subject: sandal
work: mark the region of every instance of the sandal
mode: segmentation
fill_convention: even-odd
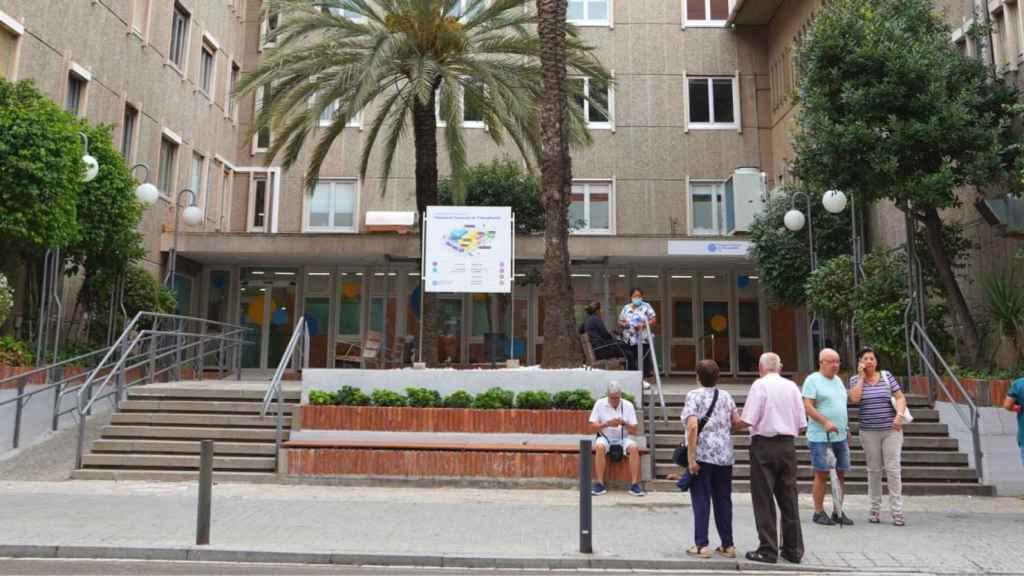
[[[880,512],[878,511],[871,511],[870,514],[868,522],[874,524],[879,524],[880,522]]]
[[[894,526],[901,527],[905,526],[905,521],[903,513],[893,513],[892,517]]]
[[[687,555],[700,557],[703,558],[711,558],[712,554],[711,549],[706,546],[695,546],[697,545],[691,547],[686,551]]]
[[[726,558],[736,558],[736,550],[734,546],[727,547],[721,547],[716,548],[715,552],[719,555]]]

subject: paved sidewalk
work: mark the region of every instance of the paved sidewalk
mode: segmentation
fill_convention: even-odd
[[[430,558],[453,557],[474,558],[533,559],[537,567],[578,559],[578,494],[568,490],[506,490],[348,487],[221,484],[214,487],[212,547],[240,551],[295,553],[336,554],[342,561],[377,555]],[[851,569],[870,572],[983,573],[1024,574],[1024,500],[1013,498],[925,497],[906,499],[907,528],[866,523],[867,498],[852,495],[847,502],[848,513],[858,524],[850,528],[826,527],[810,524],[810,499],[802,498],[806,548],[805,568]],[[71,481],[67,482],[0,482],[0,552],[5,545],[129,547],[187,550],[194,541],[196,492],[195,484]],[[692,541],[692,517],[687,494],[654,494],[642,499],[614,492],[594,499],[594,559],[614,563],[614,559],[663,567],[689,559],[683,551]],[[756,544],[749,495],[735,495],[734,523],[739,550],[748,550]],[[735,570],[738,563],[716,559],[714,566]]]

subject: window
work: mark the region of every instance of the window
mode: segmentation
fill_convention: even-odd
[[[214,164],[212,159],[207,169],[207,179],[204,197],[202,205],[204,215],[210,214],[210,199],[215,195],[216,181],[215,176],[221,172]]]
[[[131,161],[133,157],[135,133],[139,114],[138,110],[131,105],[126,103],[123,116],[122,129],[121,152],[126,161]]]
[[[490,0],[456,0],[451,13],[454,16],[461,18],[477,13],[484,9],[490,4]]]
[[[158,187],[162,195],[169,197],[173,192],[175,184],[175,179],[174,175],[176,168],[176,164],[178,144],[167,137],[163,137],[161,141],[161,146],[158,179]]]
[[[187,48],[189,20],[189,13],[184,10],[180,5],[175,4],[172,17],[171,42],[168,56],[171,63],[183,71]]]
[[[316,231],[356,231],[355,213],[356,197],[356,182],[352,180],[318,180],[315,186],[310,200],[307,205],[307,230]]]
[[[145,36],[149,17],[150,4],[150,0],[132,0],[132,12],[131,21],[132,30],[141,36]]]
[[[203,177],[204,156],[193,151],[192,159],[191,172],[190,189],[194,192],[197,205],[202,205]]]
[[[258,152],[268,150],[271,144],[271,132],[269,127],[260,128],[255,137],[254,151]],[[262,109],[265,102],[265,87],[260,87],[256,89],[255,100],[255,113],[258,115]]]
[[[66,94],[65,107],[67,111],[76,116],[80,115],[82,107],[84,103],[87,81],[74,72],[70,72],[68,76],[67,92]]]
[[[690,230],[692,235],[721,235],[724,230],[725,212],[724,208],[725,186],[723,182],[718,181],[710,182],[706,181],[700,182],[691,181],[689,186],[690,190]]]
[[[215,50],[204,42],[201,51],[199,84],[202,92],[212,99],[213,93],[213,82],[215,66]]]
[[[237,121],[237,99],[234,93],[240,74],[240,69],[237,63],[232,62],[231,67],[228,90],[228,114],[232,121],[233,122]]]
[[[580,25],[607,25],[610,23],[609,12],[609,8],[611,0],[568,0],[567,15],[567,20],[572,23]]]
[[[344,17],[355,22],[361,22],[367,19],[363,16],[353,11],[347,10],[342,8],[323,6],[321,8],[323,12],[336,16]]]
[[[717,78],[689,78],[688,83],[688,124],[690,128],[723,129],[736,128],[737,124],[734,109],[736,95],[734,78],[719,77]]]
[[[481,128],[485,126],[484,121],[483,112],[478,99],[485,97],[483,92],[474,85],[474,89],[470,90],[469,99],[464,88],[461,90],[460,101],[462,108],[463,126]]]
[[[268,188],[269,180],[265,178],[256,178],[254,181],[250,226],[250,231],[262,231],[266,229],[266,219],[268,196]]]
[[[0,78],[6,79],[12,81],[16,79],[18,45],[20,37],[24,34],[24,27],[18,22],[0,10]]]
[[[569,210],[570,229],[575,233],[602,233],[607,234],[612,232],[611,220],[612,208],[612,191],[613,187],[611,181],[601,182],[574,182],[571,193],[571,202]]]
[[[276,13],[267,16],[261,25],[261,34],[260,47],[261,49],[274,47],[276,43],[276,33],[279,27],[280,15]]]
[[[458,92],[457,97],[453,99],[453,105],[458,106],[462,113],[462,123],[463,127],[472,128],[484,128],[485,126],[482,109],[473,99],[468,103],[466,102],[464,89],[461,87],[457,87]],[[435,113],[438,128],[447,126],[447,122],[442,111],[442,104],[441,87],[435,91]]]
[[[589,128],[611,128],[613,115],[613,100],[610,88],[606,83],[596,81],[590,78],[578,78],[570,80],[574,83],[574,91]]]
[[[319,120],[319,125],[322,127],[330,126],[333,122],[334,116],[341,106],[340,100],[335,100],[322,111]],[[358,112],[356,115],[349,119],[345,126],[360,127],[360,115]]]
[[[685,25],[690,26],[724,26],[728,18],[732,3],[731,0],[683,0],[684,10]]]

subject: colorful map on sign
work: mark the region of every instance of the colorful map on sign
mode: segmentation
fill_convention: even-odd
[[[479,250],[489,250],[495,238],[495,231],[492,230],[488,231],[481,230],[473,226],[464,226],[452,230],[446,237],[446,245],[453,250],[459,253],[471,255],[475,253]]]

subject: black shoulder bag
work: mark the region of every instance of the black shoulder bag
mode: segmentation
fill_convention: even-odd
[[[685,432],[686,428],[684,424],[684,440],[675,448],[673,456],[673,462],[677,465],[685,469],[689,467],[688,458],[688,446]],[[709,420],[717,402],[720,390],[716,387],[714,391],[713,399],[706,413],[698,422],[698,443],[700,434]]]

